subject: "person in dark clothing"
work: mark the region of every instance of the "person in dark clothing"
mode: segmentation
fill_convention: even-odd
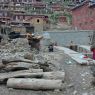
[[[92,54],[93,60],[95,60],[95,44],[93,44],[90,48],[91,52],[93,52],[93,56]]]
[[[73,49],[74,44],[72,40],[70,43],[70,47],[69,48],[73,50]]]
[[[33,38],[31,33],[27,33],[28,44],[29,44],[32,49],[34,47]]]
[[[53,52],[54,51],[53,44],[51,44],[48,46],[49,52]]]
[[[1,44],[2,37],[0,34],[0,42]]]
[[[31,49],[35,48],[39,53],[40,50],[40,40],[44,37],[40,36],[36,36],[32,34],[29,34],[28,32],[27,36],[28,42],[31,47]]]

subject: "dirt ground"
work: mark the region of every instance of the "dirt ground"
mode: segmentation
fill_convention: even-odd
[[[39,91],[25,90],[21,90],[9,88],[6,87],[6,85],[0,85],[0,95],[95,95],[95,88],[91,85],[92,77],[90,69],[90,66],[81,66],[77,63],[74,61],[69,57],[63,53],[57,52],[53,52],[55,53],[40,53],[43,54],[46,59],[50,61],[56,66],[56,70],[60,70],[62,71],[64,70],[66,74],[65,76],[65,80],[63,85],[63,89],[61,91],[57,90],[53,91]]]
[[[57,52],[59,51],[51,53],[47,52],[41,52],[36,56],[34,57],[38,59],[36,60],[44,61],[42,60],[50,62],[54,65],[50,67],[54,70],[52,71],[64,71],[65,73],[65,78],[62,88],[62,90],[58,91],[60,90],[48,91],[39,91],[25,90],[21,90],[9,88],[8,89],[6,85],[0,85],[0,95],[95,95],[95,89],[91,84],[92,78],[93,78],[90,70],[90,66],[81,66],[76,62],[74,61],[68,56],[62,52]],[[22,57],[26,52],[31,53],[29,50],[31,49],[26,47],[28,46],[27,41],[26,39],[25,39],[16,39],[14,40],[10,43],[5,44],[0,46],[0,64],[2,60],[1,60],[3,57],[16,56],[14,55]],[[23,43],[20,43],[21,42]]]

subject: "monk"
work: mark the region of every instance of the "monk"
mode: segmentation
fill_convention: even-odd
[[[95,49],[94,44],[92,47],[91,45],[91,50],[93,53],[93,58],[95,61]]]

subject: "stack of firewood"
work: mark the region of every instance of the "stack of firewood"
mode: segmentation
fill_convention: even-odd
[[[28,89],[37,90],[46,90],[61,89],[62,87],[62,86],[64,79],[65,74],[64,71],[53,71],[53,70],[49,68],[49,65],[53,63],[47,63],[49,62],[43,63],[33,60],[31,60],[23,58],[11,57],[7,57],[9,58],[2,58],[2,63],[0,65],[0,83],[3,83],[7,84],[7,87],[12,88]]]

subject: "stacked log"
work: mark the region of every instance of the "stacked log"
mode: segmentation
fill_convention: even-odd
[[[32,72],[27,70],[25,71],[20,71],[5,73],[0,73],[0,80],[3,80],[11,78],[19,78],[23,77],[27,78],[25,77],[30,78],[38,78],[41,77],[39,78],[50,79],[56,79],[54,80],[59,79],[64,80],[65,73],[63,72],[58,71],[56,72],[44,72],[30,73]]]
[[[1,73],[0,74],[0,83],[5,82],[3,83],[7,83],[7,86],[11,88],[25,89],[40,90],[46,90],[61,89],[65,74],[63,71],[54,71],[50,69],[48,61],[47,63],[43,63],[31,60],[28,59],[32,59],[30,57],[25,59],[24,58],[14,57],[9,57],[7,58],[3,58],[2,60],[2,64],[0,66],[1,69],[0,70],[1,71],[3,70],[5,72]]]
[[[39,79],[35,79],[25,78],[27,79],[20,78],[16,79],[18,78],[10,78],[7,82],[7,86],[11,88],[17,88],[22,89],[26,89],[39,90],[50,90],[57,89],[61,89],[62,85],[62,80],[53,80]]]
[[[3,64],[7,64],[13,62],[22,62],[31,63],[35,63],[35,61],[27,60],[29,59],[19,58],[13,57],[9,57],[4,59],[3,57],[2,62]],[[36,63],[37,63],[37,62],[36,61]]]
[[[7,64],[5,68],[3,69],[8,72],[11,71],[24,70],[28,70],[30,68],[34,68],[39,69],[39,67],[40,69],[39,64],[33,64],[22,62],[12,62],[8,64]],[[42,70],[42,69],[41,68],[41,70]]]

